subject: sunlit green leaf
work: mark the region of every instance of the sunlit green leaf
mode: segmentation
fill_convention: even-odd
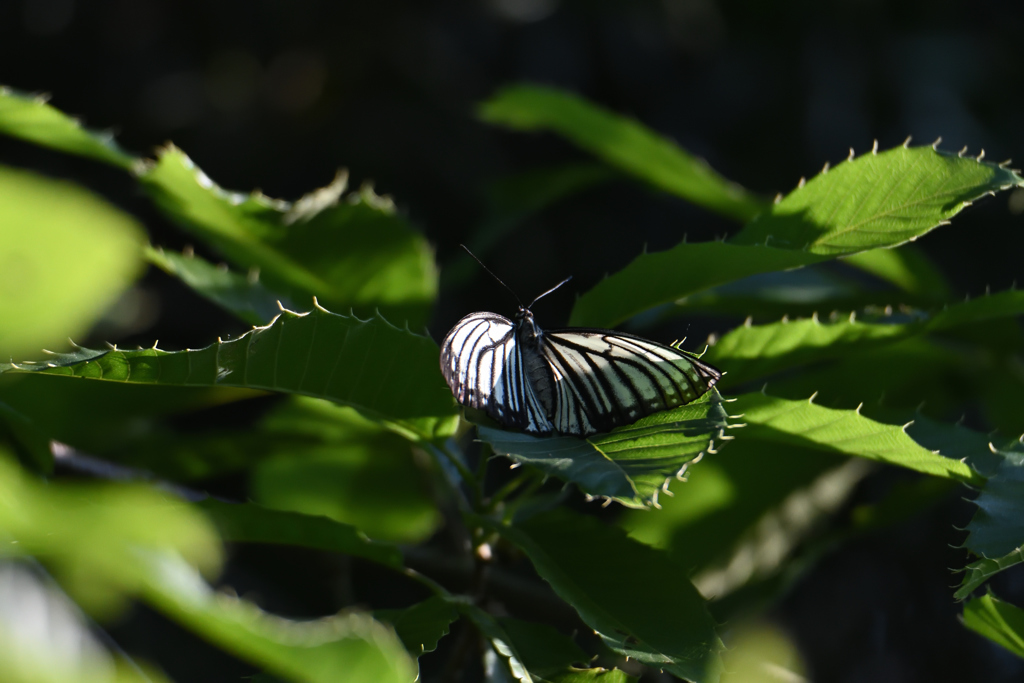
[[[813,264],[827,259],[873,249],[892,247],[921,236],[947,221],[974,199],[1022,182],[1015,173],[993,164],[936,151],[929,147],[898,148],[881,153],[862,155],[816,177],[752,220],[730,243],[681,244],[665,251],[641,255],[578,299],[570,320],[571,325],[609,327],[657,305],[670,303],[687,295],[751,275]]]
[[[542,578],[549,582],[558,595],[576,609],[582,619],[614,650],[650,666],[696,682],[717,681],[721,671],[720,653],[722,645],[700,595],[666,554],[628,538],[622,530],[568,511],[556,511],[538,516],[512,527],[485,520],[484,524],[498,532],[525,552]],[[602,549],[598,559],[592,554],[595,548]]]
[[[83,128],[80,122],[47,104],[48,97],[28,95],[0,86],[0,133],[67,153],[79,155],[126,169],[138,160],[120,149],[109,132],[94,132]]]
[[[346,194],[346,175],[340,175],[332,184],[293,203],[258,195],[226,192],[203,174],[183,152],[171,146],[161,151],[158,161],[142,170],[138,178],[160,208],[182,226],[225,256],[234,266],[246,272],[258,272],[261,283],[304,307],[309,305],[313,296],[333,308],[369,315],[378,309],[394,320],[423,324],[437,291],[437,274],[430,249],[424,237],[409,226],[388,198],[377,196],[368,188]]]
[[[558,133],[583,149],[594,154],[608,163],[659,188],[727,216],[741,220],[748,220],[768,206],[766,201],[747,192],[739,186],[721,177],[702,160],[693,156],[669,140],[629,118],[615,114],[564,91],[537,85],[519,85],[505,88],[479,107],[479,115],[487,122],[525,131],[545,130]]]
[[[727,418],[718,393],[713,390],[693,403],[644,418],[633,424],[583,439],[568,436],[538,437],[484,427],[479,428],[480,437],[499,454],[506,455],[516,462],[537,467],[547,474],[575,483],[586,495],[611,498],[631,508],[657,504],[660,491],[692,461],[702,453],[712,450],[720,431],[726,426]]]
[[[751,220],[732,240],[738,244],[764,244],[828,255],[844,255],[883,246],[894,246],[922,235],[953,217],[974,200],[992,192],[1021,184],[1021,178],[1011,170],[976,159],[923,146],[914,148],[902,147],[849,159],[821,173],[788,194],[768,211]]]
[[[93,351],[82,349],[73,354],[57,354],[48,362],[0,365],[0,373],[39,373],[86,379],[171,386],[235,387],[309,395],[348,405],[415,438],[431,438],[452,433],[456,420],[452,397],[437,368],[437,347],[431,339],[398,329],[378,317],[365,321],[316,309],[303,315],[285,311],[269,326],[257,328],[236,339],[216,343],[204,349],[170,352],[157,349]]]
[[[744,536],[765,516],[779,509],[789,497],[812,486],[824,475],[842,464],[842,457],[786,444],[776,444],[742,438],[742,429],[732,430],[740,436],[718,452],[689,470],[686,483],[674,487],[676,495],[659,499],[663,509],[655,511],[629,511],[620,522],[633,538],[669,552],[680,566],[691,570],[691,574],[707,569],[713,564],[725,562]],[[796,529],[802,524],[812,524],[818,508],[826,509],[822,502],[808,500],[799,509],[804,515],[800,520],[788,520],[783,513],[775,516],[772,530],[778,532],[777,541],[789,527],[796,533],[806,533],[806,528]],[[754,557],[748,565],[750,575],[765,570],[764,562]],[[786,558],[784,553],[775,557],[776,564]]]
[[[995,642],[1020,657],[1024,658],[1024,610],[1001,600],[990,594],[969,601],[964,605],[963,623],[969,629]]]
[[[782,399],[759,393],[741,395],[728,405],[730,413],[740,414],[746,426],[730,431],[738,440],[747,439],[793,445],[864,458],[902,467],[931,475],[974,484],[984,483],[984,479],[963,462],[934,453],[917,444],[901,426],[880,423],[860,415],[859,411],[825,408],[809,400],[799,401]]]
[[[133,219],[82,188],[67,182],[48,179],[31,173],[0,166],[0,358],[17,357],[47,347],[66,348],[68,337],[81,337],[141,272],[142,233]]]

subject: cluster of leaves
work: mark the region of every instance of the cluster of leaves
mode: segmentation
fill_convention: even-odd
[[[485,663],[493,680],[613,683],[656,669],[699,682],[723,680],[722,620],[778,589],[810,527],[837,507],[873,461],[926,475],[855,516],[850,535],[902,520],[960,485],[979,491],[965,546],[972,555],[956,597],[965,599],[996,573],[1022,561],[1024,445],[947,421],[970,407],[1004,434],[1021,433],[1019,329],[1024,293],[1012,290],[952,303],[942,276],[909,242],[942,225],[977,198],[1024,183],[1006,167],[924,145],[855,155],[772,201],[750,194],[642,125],[558,91],[523,86],[506,89],[480,107],[480,117],[496,126],[557,132],[598,158],[602,164],[536,171],[505,183],[473,246],[484,255],[521,218],[572,192],[624,175],[744,223],[731,239],[643,254],[579,298],[571,317],[574,325],[609,326],[701,311],[752,316],[711,345],[705,357],[728,374],[700,401],[588,439],[531,437],[480,426],[479,440],[502,459],[468,455],[472,441],[438,369],[436,343],[409,330],[426,322],[438,290],[438,272],[426,239],[370,187],[349,193],[345,175],[294,203],[223,191],[173,146],[158,150],[155,161],[135,157],[38,99],[0,89],[0,132],[125,170],[166,215],[225,264],[149,245],[135,221],[81,188],[0,166],[0,355],[20,359],[88,330],[149,262],[255,328],[243,335],[194,350],[79,348],[0,366],[0,527],[8,565],[38,581],[43,566],[90,615],[107,613],[129,598],[139,599],[270,676],[297,681],[409,681],[456,621],[491,645]],[[221,564],[221,542],[284,544],[340,553],[382,566],[426,587],[432,597],[401,610],[346,613],[311,622],[285,620],[208,587]],[[95,644],[73,662],[36,648],[0,646],[0,676],[7,680],[139,680],[139,666]],[[572,609],[576,622],[599,637],[571,639],[548,624],[497,615],[492,587],[523,556],[552,590],[544,599]],[[287,395],[251,429],[198,435],[171,430],[162,417],[268,393]],[[411,566],[440,526],[450,526],[475,580],[469,594],[456,593]],[[1024,656],[1024,614],[991,595],[966,601],[964,624]],[[563,497],[540,487],[552,476],[596,499],[629,507],[615,527],[559,505]],[[251,503],[201,500],[180,485],[240,470],[249,473]],[[165,485],[48,483],[57,457],[123,478],[160,477]],[[488,468],[509,460],[519,469],[498,488],[488,488]],[[680,496],[669,498],[671,482],[699,460]],[[0,620],[4,643],[19,626]],[[915,409],[926,398],[932,418]]]

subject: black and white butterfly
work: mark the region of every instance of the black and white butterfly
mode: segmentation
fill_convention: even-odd
[[[576,328],[543,331],[535,322],[531,308],[536,301],[563,285],[567,280],[537,297],[528,307],[520,305],[514,321],[492,312],[476,312],[463,317],[448,333],[441,344],[440,367],[445,378],[459,403],[487,414],[503,427],[538,435],[557,434],[583,437],[632,423],[645,416],[692,402],[708,391],[721,377],[721,372],[687,352],[625,333],[602,329]]]

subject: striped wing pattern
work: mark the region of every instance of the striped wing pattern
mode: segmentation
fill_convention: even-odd
[[[557,409],[553,418],[554,430],[560,433],[585,435],[608,431],[616,427],[632,423],[645,416],[692,402],[708,391],[722,375],[719,371],[686,352],[632,335],[604,330],[569,329],[545,332],[541,351],[554,372]]]
[[[502,426],[530,433],[586,436],[629,424],[645,416],[694,401],[709,390],[722,375],[719,371],[686,352],[629,334],[597,329],[566,329],[541,333],[539,345],[531,347],[521,341],[516,323],[494,313],[480,312],[467,315],[451,329],[441,347],[441,369],[458,402],[486,413]],[[534,374],[534,381],[551,382],[549,387],[533,386],[526,368],[537,365],[537,355],[551,373]],[[538,396],[551,395],[547,410]]]
[[[503,426],[531,433],[544,434],[552,432],[552,425],[527,378],[522,357],[522,346],[517,343],[515,323],[495,313],[479,312],[466,316],[455,325],[442,343],[441,356],[441,369],[458,402],[463,405],[483,411]]]

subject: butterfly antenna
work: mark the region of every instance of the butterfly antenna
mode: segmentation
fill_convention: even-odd
[[[552,293],[567,283],[573,278],[570,276],[565,279],[553,287],[539,295],[525,308],[529,309],[532,308],[535,303],[542,298]]]
[[[509,291],[516,300],[520,307],[522,307],[522,303],[514,291],[499,278],[477,257],[463,244],[459,245],[475,260],[476,260],[485,271],[507,290]]]

